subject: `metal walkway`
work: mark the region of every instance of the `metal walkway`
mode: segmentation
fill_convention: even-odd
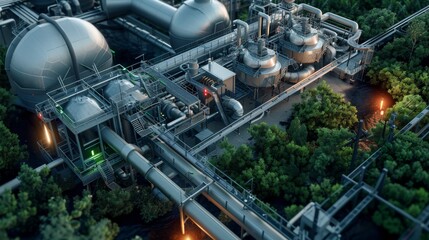
[[[407,17],[396,23],[390,27],[384,32],[368,40],[361,44],[361,45],[368,46],[375,46],[380,43],[387,39],[394,34],[401,28],[405,26],[410,22],[417,17],[422,15],[428,12],[429,10],[429,5],[425,7]]]
[[[280,94],[264,103],[257,108],[244,115],[243,117],[235,121],[226,127],[211,136],[192,148],[190,152],[191,155],[194,155],[200,152],[212,144],[222,139],[235,130],[259,116],[274,106],[283,101],[289,97],[300,91],[332,70],[342,63],[347,60],[347,53],[341,57],[335,60],[329,64],[315,72],[303,80],[282,92]]]

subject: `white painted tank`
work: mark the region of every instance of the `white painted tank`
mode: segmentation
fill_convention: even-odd
[[[34,109],[34,105],[46,99],[46,93],[60,87],[60,80],[65,84],[72,83],[75,79],[71,56],[65,41],[59,32],[52,24],[46,23],[42,23],[34,26],[31,30],[26,29],[17,36],[11,44],[7,52],[5,66],[13,91],[17,94],[21,105],[31,110]],[[106,41],[102,34],[89,22],[76,18],[62,18],[55,21],[63,30],[70,41],[76,56],[77,67],[81,78],[94,74],[92,70],[95,65],[99,72],[112,66],[112,56],[110,50]]]
[[[64,109],[64,113],[75,123],[80,123],[84,121],[94,117],[104,112],[100,107],[98,103],[92,98],[85,96],[76,96],[69,101]]]

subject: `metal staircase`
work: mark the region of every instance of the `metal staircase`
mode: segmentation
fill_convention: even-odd
[[[134,131],[141,137],[145,137],[151,133],[152,131],[149,129],[145,128],[146,121],[143,118],[142,114],[139,112],[136,113],[128,117],[128,119],[133,127]]]
[[[105,161],[102,163],[97,165],[97,168],[105,182],[108,187],[112,190],[118,189],[121,188],[115,181],[114,171],[112,167],[109,162],[110,161]]]

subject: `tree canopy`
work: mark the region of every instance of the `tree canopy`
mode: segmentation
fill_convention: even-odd
[[[301,102],[294,106],[294,115],[307,127],[310,132],[314,132],[319,128],[351,128],[357,121],[357,109],[344,99],[343,96],[334,92],[324,80],[322,83],[315,88],[305,91],[301,96]]]

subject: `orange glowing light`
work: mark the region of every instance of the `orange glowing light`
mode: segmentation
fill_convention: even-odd
[[[185,235],[183,239],[186,240],[192,240],[192,239],[189,235]]]
[[[384,109],[383,108],[384,100],[382,99],[380,103],[380,110]]]
[[[44,131],[46,139],[48,144],[51,144],[51,138],[48,130],[45,124],[44,127]]]
[[[384,115],[384,111],[382,110],[381,109],[380,115],[384,116],[382,115]]]

